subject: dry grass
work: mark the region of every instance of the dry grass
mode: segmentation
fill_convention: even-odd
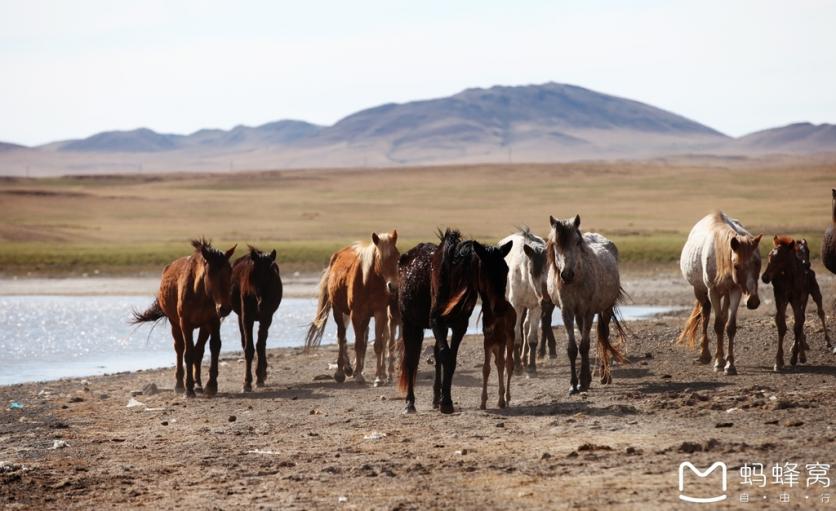
[[[566,217],[580,212],[583,228],[600,231],[617,241],[627,261],[669,261],[676,258],[685,236],[695,221],[712,209],[722,209],[741,220],[753,231],[807,236],[817,254],[822,230],[829,219],[830,193],[836,164],[808,161],[776,164],[675,164],[656,161],[537,165],[497,165],[383,169],[286,171],[240,174],[60,178],[35,180],[9,179],[0,182],[0,263],[5,273],[81,271],[96,269],[111,272],[153,269],[189,249],[185,240],[202,234],[226,243],[237,242],[277,247],[290,268],[312,269],[321,265],[333,249],[378,230],[399,229],[402,250],[416,241],[434,239],[435,227],[456,226],[469,236],[496,241],[523,223],[544,234],[550,214]]]

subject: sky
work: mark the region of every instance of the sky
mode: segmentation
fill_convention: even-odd
[[[836,2],[822,0],[580,1],[359,0],[345,1],[126,1],[0,0],[0,141],[32,145],[85,136],[105,130],[147,127],[163,133],[189,133],[202,128],[230,128],[238,124],[255,125],[288,117],[328,125],[357,110],[385,103],[448,96],[466,88],[562,82],[637,100],[686,116],[732,136],[799,121],[836,122]]]

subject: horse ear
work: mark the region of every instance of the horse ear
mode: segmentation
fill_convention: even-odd
[[[500,247],[500,251],[503,258],[509,254],[513,245],[513,242],[514,241],[510,240]]]
[[[558,223],[558,222],[554,217],[550,215],[549,219],[550,221],[550,226],[552,227],[556,227]]]
[[[235,251],[237,247],[237,243],[230,248],[230,249],[225,252],[225,256],[228,261],[231,258]]]
[[[258,252],[255,250],[256,249],[251,247],[250,250],[249,257],[250,255],[251,260],[256,261],[258,260]]]
[[[375,232],[373,232],[372,235],[372,240],[375,245],[378,245],[380,240],[379,235]]]
[[[394,229],[393,230],[390,234],[390,238],[393,244],[395,244],[397,243],[398,235],[397,231],[398,230]]]
[[[730,241],[730,246],[733,251],[737,252],[740,247],[740,243],[737,237],[732,237]]]
[[[774,235],[773,240],[773,246],[777,247],[779,244],[779,239],[778,235]]]
[[[581,221],[579,214],[576,214],[573,224],[575,228],[579,228]]]
[[[270,254],[270,257],[272,261],[275,261],[277,256],[277,251],[274,249],[273,249]]]
[[[533,248],[527,244],[523,244],[523,250],[526,256],[530,258],[530,259],[534,259],[535,254]]]
[[[756,247],[758,246],[763,236],[763,234],[759,234],[754,240],[754,243]]]
[[[486,252],[484,247],[479,243],[478,242],[474,242],[473,244],[474,250],[479,258],[482,259],[486,256]]]
[[[208,249],[204,246],[202,246],[200,252],[202,257],[204,261],[204,262],[208,262],[209,258],[209,253]]]

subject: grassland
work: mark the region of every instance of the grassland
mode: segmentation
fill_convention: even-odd
[[[457,226],[468,236],[496,241],[521,224],[545,235],[549,215],[567,217],[580,212],[584,229],[600,231],[616,241],[626,263],[665,263],[677,260],[684,239],[693,223],[710,210],[722,209],[740,219],[753,231],[770,235],[778,232],[807,237],[815,255],[830,214],[830,189],[836,182],[836,163],[807,160],[773,162],[750,160],[700,163],[676,162],[609,162],[542,165],[500,165],[378,169],[285,171],[239,174],[185,174],[0,180],[0,274],[52,274],[156,272],[171,259],[189,252],[188,238],[208,236],[222,246],[242,242],[278,249],[284,271],[320,269],[333,250],[356,239],[367,239],[371,232],[398,228],[402,250],[421,240],[433,240],[436,227]]]

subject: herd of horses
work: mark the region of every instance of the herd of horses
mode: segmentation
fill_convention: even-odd
[[[580,231],[581,219],[577,216],[567,219],[550,218],[549,234],[544,240],[525,227],[492,246],[464,238],[457,229],[438,231],[438,243],[421,243],[402,254],[397,249],[398,231],[371,235],[371,242],[357,242],[333,254],[319,282],[316,314],[305,337],[306,350],[320,345],[329,316],[336,322],[338,350],[335,380],[342,383],[347,376],[363,383],[370,322],[374,318],[375,385],[392,382],[399,357],[399,386],[406,396],[405,413],[415,413],[414,387],[426,328],[434,333],[434,363],[433,406],[443,413],[454,412],[451,390],[458,350],[478,300],[481,304],[484,356],[481,408],[486,409],[491,362],[496,366],[500,409],[509,404],[511,376],[516,372],[535,373],[537,357],[557,357],[551,321],[554,309],[559,307],[568,337],[567,352],[571,370],[570,393],[586,391],[592,383],[590,348],[593,322],[597,320],[597,372],[603,385],[612,383],[611,361],[624,362],[625,333],[617,309],[626,297],[620,282],[617,245],[600,234]],[[810,295],[817,306],[828,350],[832,348],[825,321],[821,292],[810,264],[808,242],[776,234],[763,274],[760,250],[761,235],[753,236],[740,222],[719,211],[705,216],[693,226],[680,256],[680,268],[697,301],[677,341],[699,349],[698,361],[726,374],[736,375],[734,348],[738,306],[744,299],[748,309],[759,307],[758,279],[774,287],[778,341],[774,371],[783,370],[787,305],[793,306],[794,337],[789,364],[806,363],[805,310]],[[249,253],[231,262],[236,246],[222,252],[203,239],[193,241],[194,252],[169,264],[163,272],[158,296],[147,310],[134,313],[133,323],[169,320],[176,354],[176,391],[194,398],[196,389],[210,396],[216,395],[221,319],[235,310],[246,363],[243,392],[252,392],[252,363],[257,353],[256,386],[264,386],[267,375],[266,342],[271,321],[282,300],[282,283],[275,250],[267,254],[249,246]],[[822,261],[827,269],[836,274],[836,192],[834,188],[831,225],[826,229],[822,245]],[[211,353],[208,383],[202,387],[201,364],[208,339]],[[349,358],[346,334],[349,323],[354,330],[354,363]],[[716,349],[710,354],[708,331],[713,311]],[[254,322],[259,322],[257,341],[253,339]],[[611,341],[611,324],[616,332],[616,342]]]

